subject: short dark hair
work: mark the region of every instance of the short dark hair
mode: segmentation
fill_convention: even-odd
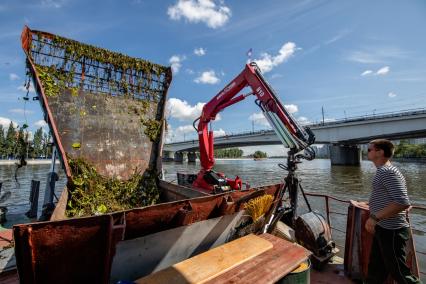
[[[371,144],[377,149],[383,150],[384,151],[384,155],[386,158],[390,158],[393,156],[395,149],[395,148],[394,144],[390,141],[386,139],[376,139],[369,142],[369,144]]]

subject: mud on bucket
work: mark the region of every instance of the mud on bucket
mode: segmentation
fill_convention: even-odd
[[[310,271],[311,263],[309,259],[307,259],[307,260],[301,263],[298,267],[276,283],[281,284],[309,284],[310,282]]]

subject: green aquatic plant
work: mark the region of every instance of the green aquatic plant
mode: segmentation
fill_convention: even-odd
[[[127,180],[123,181],[116,178],[110,178],[100,175],[95,168],[82,158],[68,159],[72,174],[72,178],[69,182],[70,194],[66,213],[68,217],[78,217],[98,215],[116,211],[124,210],[156,204],[159,200],[160,194],[157,184],[158,180],[158,175],[155,170],[147,169],[143,174],[136,170],[134,174]]]
[[[141,119],[142,124],[146,127],[145,128],[144,133],[149,137],[152,142],[157,142],[162,132],[162,128],[163,120],[158,121],[154,119]]]

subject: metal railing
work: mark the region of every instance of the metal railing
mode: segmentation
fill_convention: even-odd
[[[336,231],[341,233],[346,234],[345,230],[341,228],[333,227],[331,221],[331,215],[348,216],[347,212],[336,212],[330,210],[330,200],[338,202],[342,204],[349,204],[350,202],[349,200],[345,200],[340,198],[338,198],[324,194],[309,192],[304,192],[308,196],[321,198],[325,201],[326,217],[327,221],[332,231]],[[412,232],[422,236],[426,235],[426,231],[420,229],[415,227],[411,223],[411,228]],[[412,205],[409,211],[416,210],[420,210],[426,214],[426,207],[417,205]],[[417,245],[414,238],[415,244],[415,251],[417,255],[426,256],[426,252],[418,250],[419,245]],[[426,276],[426,270],[419,265],[419,274],[424,277]],[[335,244],[341,248],[344,248],[344,245]],[[418,264],[422,263],[418,259]]]
[[[418,108],[414,109],[411,109],[399,111],[387,112],[379,113],[371,115],[349,117],[326,122],[317,122],[306,125],[309,127],[316,127],[336,125],[341,124],[353,122],[357,122],[388,118],[404,117],[409,116],[422,114],[426,114],[426,108]],[[271,129],[262,129],[264,130],[252,131],[247,131],[235,133],[230,132],[225,135],[215,137],[217,138],[233,138],[242,136],[255,135],[262,135],[269,134],[275,132]],[[167,143],[169,145],[177,145],[185,143],[199,141],[196,139]]]

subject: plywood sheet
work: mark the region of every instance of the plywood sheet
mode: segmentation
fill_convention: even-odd
[[[268,250],[272,249],[273,246],[271,242],[263,238],[253,235],[249,235],[228,243],[186,260],[153,274],[147,276],[136,281],[138,284],[147,283],[203,283],[239,265],[252,259]]]

